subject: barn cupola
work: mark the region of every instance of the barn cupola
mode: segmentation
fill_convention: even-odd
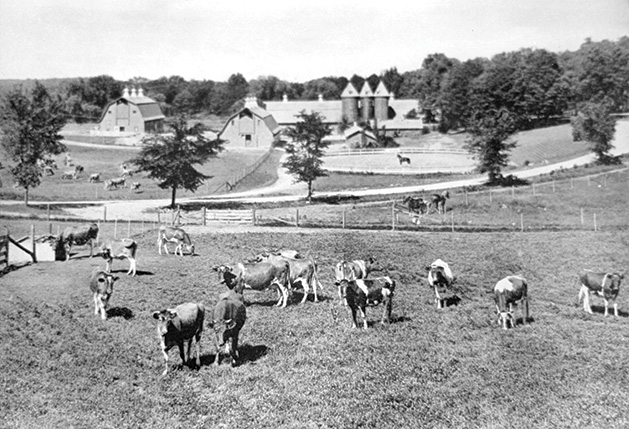
[[[342,115],[350,122],[356,122],[358,119],[358,104],[359,94],[351,82],[350,81],[341,95],[342,103]]]

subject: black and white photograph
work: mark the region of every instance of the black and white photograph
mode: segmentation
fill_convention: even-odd
[[[360,1],[84,0],[1,0],[0,5],[0,428],[125,428],[380,429],[629,428],[629,226],[629,0],[530,0]]]

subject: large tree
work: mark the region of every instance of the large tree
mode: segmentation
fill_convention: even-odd
[[[139,171],[148,172],[148,177],[159,181],[158,186],[163,189],[171,189],[171,207],[175,208],[176,193],[178,189],[184,189],[194,192],[202,185],[205,180],[212,177],[203,174],[196,170],[194,166],[203,164],[223,150],[223,141],[219,139],[211,140],[204,136],[204,126],[198,123],[189,128],[187,116],[179,115],[170,122],[171,133],[160,135],[147,136],[143,141],[143,146],[139,155],[129,161],[137,166]]]
[[[590,143],[592,150],[596,155],[599,163],[606,164],[611,163],[615,158],[608,153],[613,147],[612,142],[615,132],[615,120],[610,114],[610,109],[608,105],[591,102],[579,104],[577,115],[571,118],[571,123],[573,128],[572,132],[574,141],[585,141]]]
[[[25,190],[24,199],[26,206],[29,201],[29,190],[40,185],[42,172],[37,163],[49,156],[60,154],[65,150],[65,146],[61,143],[62,137],[59,132],[66,123],[65,113],[60,102],[53,100],[44,86],[37,82],[29,97],[20,91],[14,91],[7,96],[2,108],[1,123],[1,134],[2,146],[7,156],[14,164],[10,167],[10,171],[16,183]]]
[[[489,183],[490,185],[500,184],[502,180],[501,170],[508,165],[508,152],[516,146],[516,144],[511,137],[517,130],[516,121],[511,113],[505,109],[491,109],[489,110],[476,112],[469,121],[468,131],[471,135],[466,145],[470,151],[476,155],[479,163],[478,168],[481,173],[488,173]]]
[[[298,122],[287,130],[286,134],[291,140],[286,147],[286,151],[288,155],[286,161],[282,164],[295,179],[296,182],[302,182],[307,183],[308,187],[307,201],[310,201],[313,193],[312,186],[313,181],[320,177],[327,176],[326,172],[322,168],[323,160],[322,162],[323,150],[328,147],[329,142],[323,141],[323,138],[329,135],[331,131],[328,125],[324,124],[322,116],[317,112],[307,113],[303,110],[298,116]]]

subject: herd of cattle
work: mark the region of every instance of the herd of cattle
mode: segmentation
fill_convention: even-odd
[[[263,252],[250,261],[213,267],[221,282],[227,286],[227,290],[219,296],[208,325],[215,333],[216,355],[215,364],[219,366],[222,349],[230,357],[232,366],[237,364],[239,332],[246,320],[246,308],[243,295],[245,289],[260,291],[275,288],[278,296],[277,306],[286,307],[289,295],[298,284],[304,289],[303,304],[312,291],[314,303],[319,301],[317,291],[321,288],[317,263],[313,257],[304,257],[296,250],[282,250],[273,252]],[[396,284],[395,280],[388,276],[371,276],[372,272],[383,271],[376,258],[370,257],[365,260],[341,261],[334,266],[335,283],[340,301],[350,310],[353,329],[357,327],[357,314],[361,315],[363,328],[367,328],[366,308],[382,304],[383,310],[381,324],[390,323]],[[154,312],[153,316],[157,321],[157,329],[165,364],[164,374],[168,373],[168,351],[177,344],[183,364],[190,363],[190,355],[193,339],[196,343],[196,365],[200,367],[199,344],[205,321],[205,308],[202,303],[188,303]],[[99,253],[106,261],[106,268],[94,270],[89,284],[93,295],[95,314],[106,320],[108,303],[112,296],[114,283],[118,278],[111,274],[113,259],[128,259],[130,263],[127,275],[136,275],[137,242],[129,238],[102,242]],[[516,326],[514,307],[521,306],[522,323],[527,323],[529,316],[529,293],[527,279],[518,275],[510,275],[498,281],[493,290],[498,323],[505,329]],[[590,295],[595,294],[603,297],[606,317],[611,303],[618,318],[617,299],[623,274],[612,272],[598,273],[585,269],[579,276],[581,286],[577,302],[583,301],[583,309],[591,314]],[[446,307],[456,279],[447,263],[439,258],[426,268],[427,282],[434,292],[436,307],[440,309]],[[90,257],[93,257],[93,244],[98,238],[98,225],[92,224],[65,229],[57,241],[58,250],[65,254],[66,261],[70,259],[72,245],[90,245]],[[171,226],[160,226],[157,244],[159,254],[169,254],[168,245],[175,244],[174,254],[184,256],[184,252],[193,255],[195,249],[190,237],[182,228]],[[184,346],[187,341],[187,354]]]

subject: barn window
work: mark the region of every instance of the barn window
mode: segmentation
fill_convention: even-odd
[[[245,137],[245,141],[247,142],[251,142],[251,134],[246,134]]]
[[[135,115],[136,111],[137,110],[133,110],[132,114],[133,112]]]
[[[119,132],[124,132],[125,131],[125,127],[121,126],[120,126],[119,130],[121,131]]]
[[[109,109],[108,114],[111,114],[113,112],[110,110]]]

